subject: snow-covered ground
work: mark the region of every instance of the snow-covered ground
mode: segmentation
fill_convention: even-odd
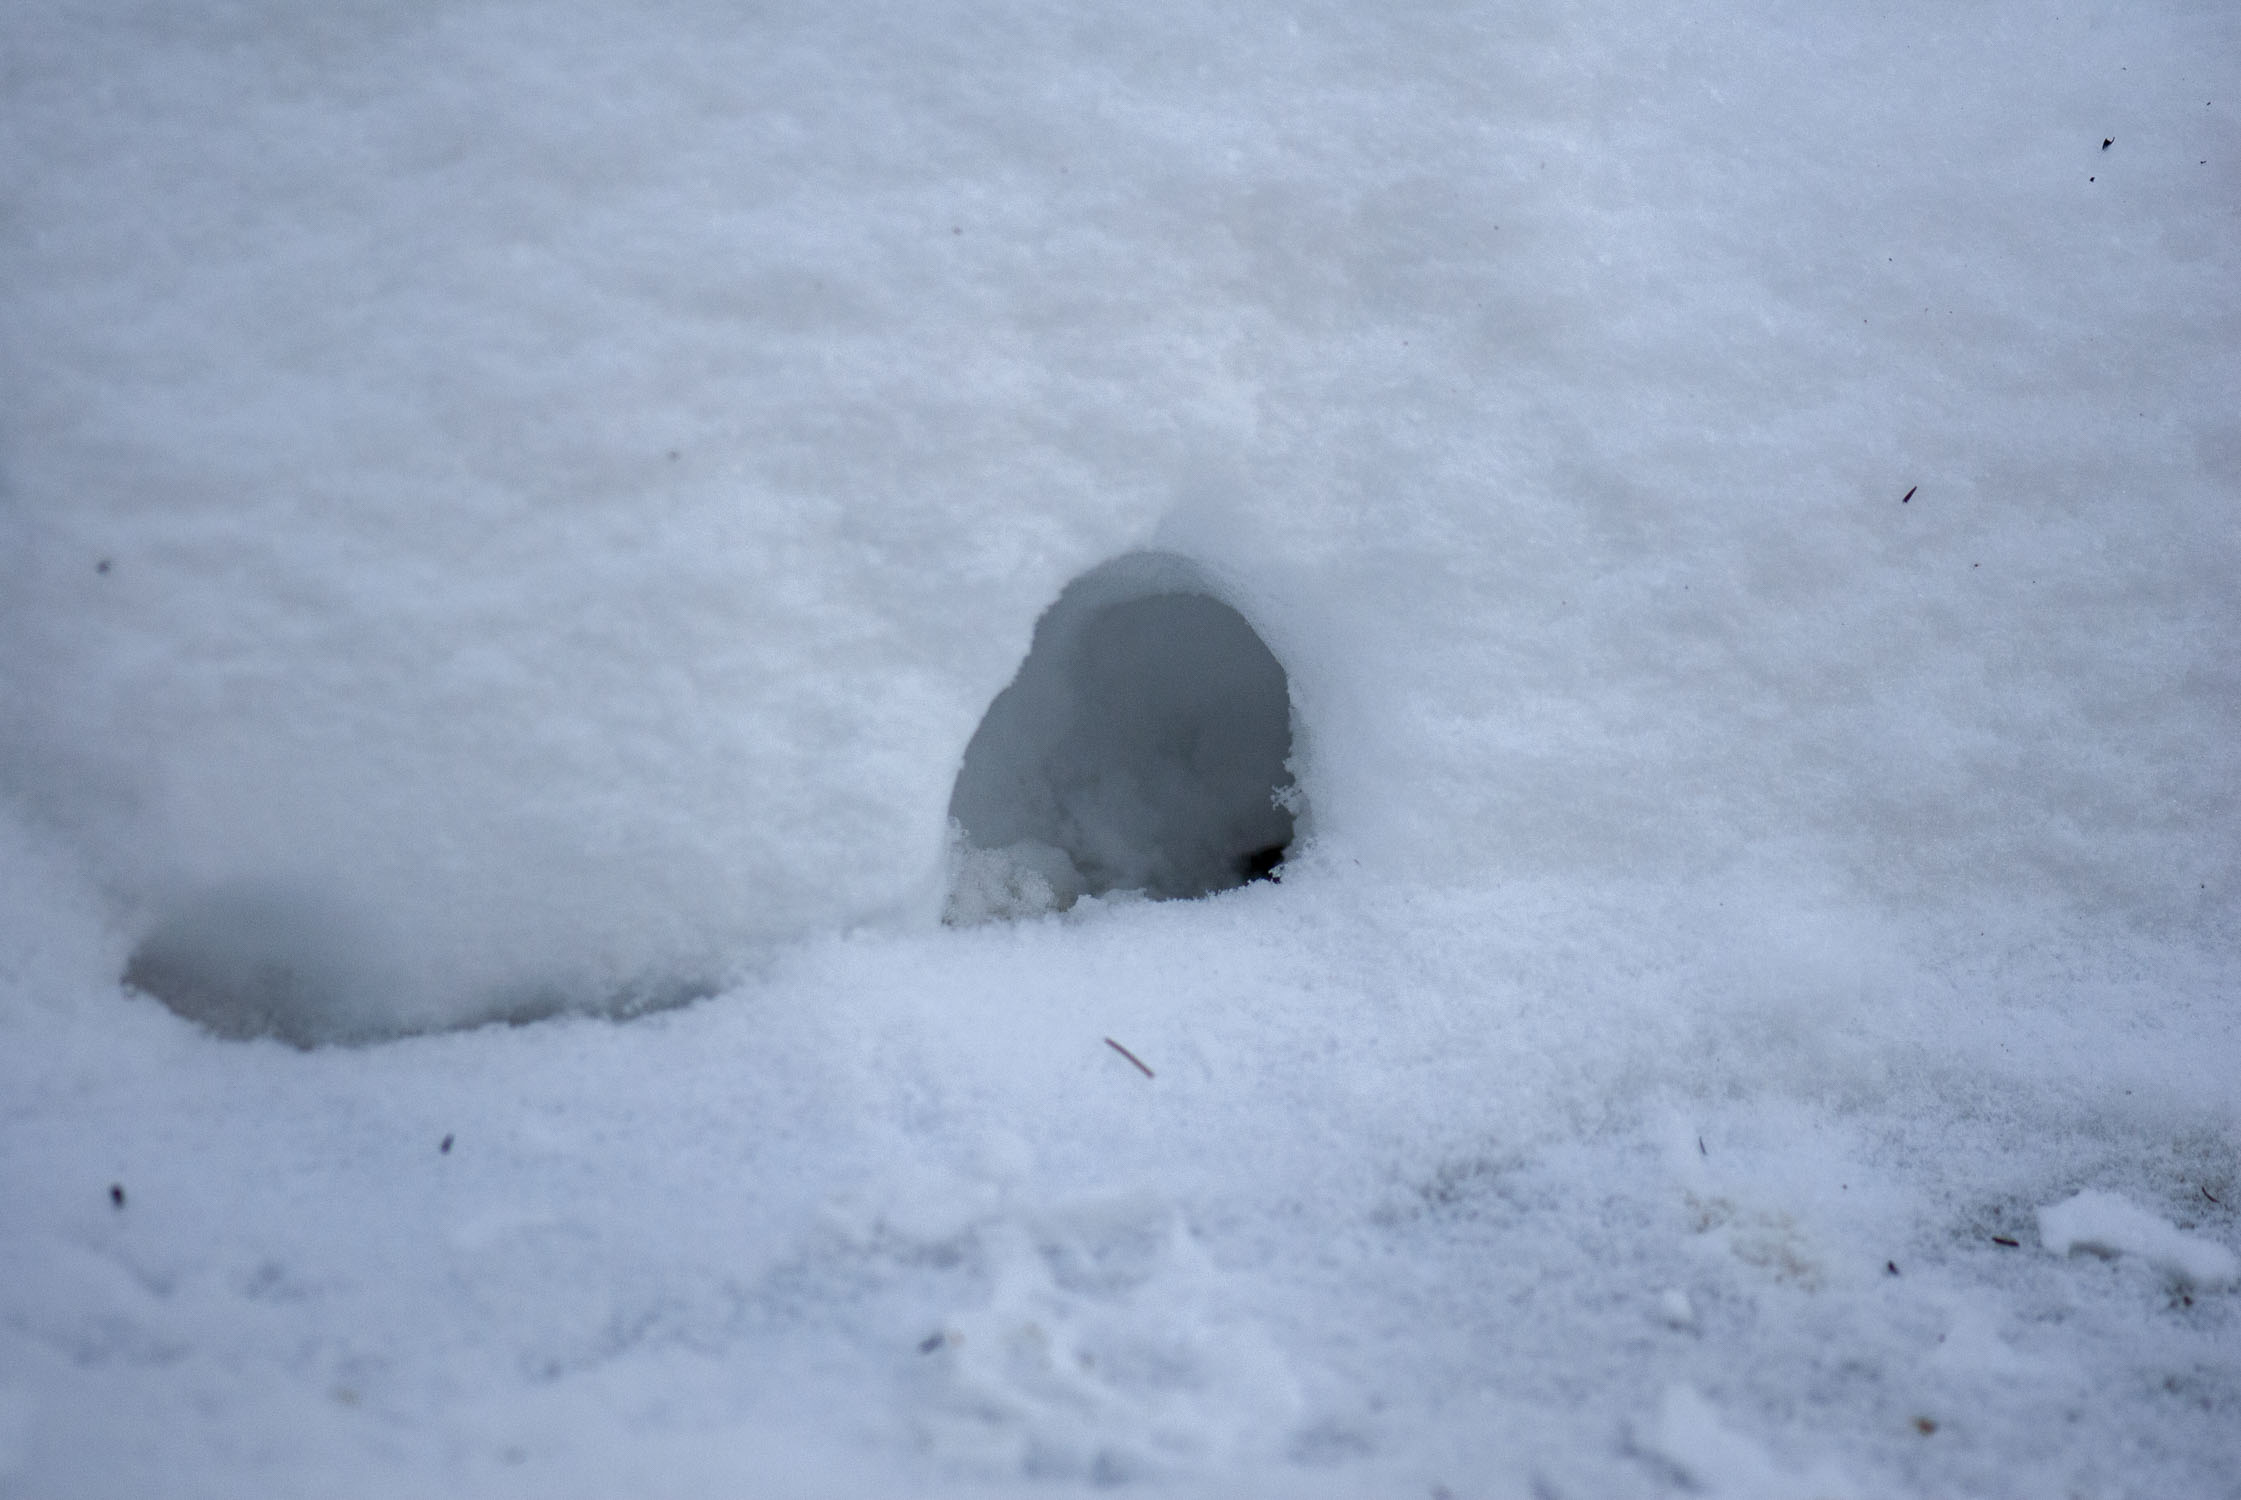
[[[1122,1484],[1205,1495],[2223,1495],[2241,1468],[2241,154],[2241,14],[2226,6],[1510,4],[1214,7],[132,4],[18,0],[0,13],[0,1495],[1028,1493]],[[1289,679],[1301,838],[1279,884],[949,927],[952,790],[977,727],[1068,583],[1143,550],[1178,555],[1260,634]],[[222,985],[283,968],[298,1035],[389,1039],[314,1048],[218,1036],[119,981],[154,955]]]

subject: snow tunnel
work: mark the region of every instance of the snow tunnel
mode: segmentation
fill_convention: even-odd
[[[1106,563],[1070,583],[1037,624],[1030,649],[1013,682],[996,696],[966,750],[949,807],[956,849],[947,919],[957,925],[1067,908],[1084,896],[1137,892],[1153,899],[1190,899],[1274,876],[1293,840],[1302,803],[1291,766],[1293,729],[1288,678],[1269,646],[1196,565],[1172,553],[1135,553]]]
[[[384,1032],[373,1003],[378,971],[370,938],[337,903],[275,886],[237,885],[211,890],[180,904],[136,947],[122,976],[122,984],[157,999],[178,1014],[229,1040],[272,1036],[298,1046],[370,1040]]]

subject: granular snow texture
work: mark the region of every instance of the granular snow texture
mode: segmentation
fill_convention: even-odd
[[[1028,7],[124,4],[16,0],[0,24],[0,1495],[1032,1493],[1126,1484],[1199,1495],[2215,1495],[2241,1471],[2241,1290],[2215,1274],[2241,1245],[2241,526],[2241,11],[2174,1],[2115,10],[1624,3]],[[1302,833],[1281,879],[1181,902],[1089,895],[1062,915],[948,928],[950,807],[968,743],[1068,584],[1137,551],[1187,558],[1286,675]]]

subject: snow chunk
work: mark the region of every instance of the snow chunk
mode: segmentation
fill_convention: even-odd
[[[2228,1284],[2237,1278],[2237,1259],[2232,1251],[2210,1240],[2188,1234],[2119,1195],[2096,1190],[2084,1190],[2062,1203],[2037,1210],[2041,1241],[2054,1253],[2066,1255],[2078,1247],[2108,1254],[2133,1254],[2185,1284],[2206,1287]]]
[[[951,821],[951,891],[946,917],[953,925],[971,925],[994,920],[1007,920],[1069,909],[1084,893],[1084,882],[1070,855],[1057,847],[1028,838],[998,849],[984,849],[971,844],[959,822]]]

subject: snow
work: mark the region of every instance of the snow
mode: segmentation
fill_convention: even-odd
[[[2134,1255],[2182,1282],[2199,1287],[2216,1287],[2232,1282],[2238,1273],[2235,1252],[2213,1241],[2183,1233],[2169,1222],[2114,1193],[2087,1189],[2057,1204],[2037,1210],[2040,1238],[2048,1249],[2061,1256],[2081,1248],[2109,1255]]]
[[[2224,1260],[2241,1241],[2241,672],[2234,655],[2241,445],[2241,151],[2230,6],[1828,8],[1538,0],[1503,6],[726,7],[20,4],[0,15],[0,1357],[0,1494],[1045,1494],[1112,1486],[1199,1495],[2212,1494],[2241,1466],[2241,1305]],[[1006,730],[1005,692],[1079,683],[1069,626],[1141,606],[1108,683],[1165,703],[1178,596],[1219,602],[1281,669],[1285,754],[1263,662],[1208,604],[1260,748],[1218,757],[1272,823],[1196,849],[1140,795],[1096,859],[1073,790],[1190,761],[1171,722],[1108,765],[1061,692]],[[1296,815],[1281,882],[1178,895]],[[1035,809],[974,784],[983,733]],[[1184,778],[1198,813],[1244,803]]]
[[[1747,1500],[1806,1495],[1836,1500],[1856,1493],[1840,1476],[1824,1468],[1808,1477],[1791,1473],[1767,1455],[1762,1448],[1724,1426],[1716,1409],[1688,1385],[1676,1384],[1665,1392],[1654,1423],[1646,1433],[1644,1447],[1673,1465],[1697,1491]]]

